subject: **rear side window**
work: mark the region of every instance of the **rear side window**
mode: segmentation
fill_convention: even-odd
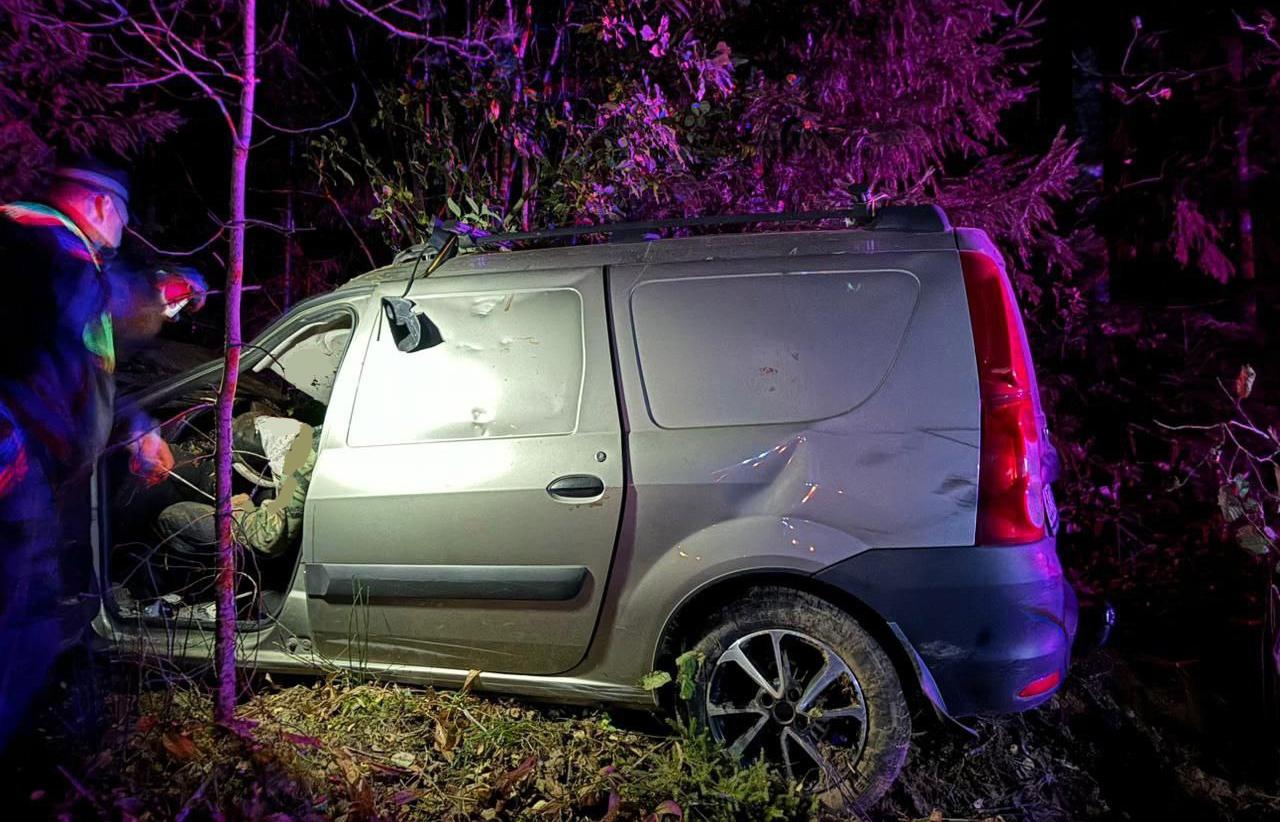
[[[631,310],[645,393],[652,420],[666,429],[808,421],[842,415],[869,399],[885,378],[899,348],[919,293],[919,281],[906,270],[736,275],[657,280],[642,283],[632,291]]]
[[[572,288],[475,295],[442,295],[415,299],[416,310],[423,312],[440,328],[444,343],[425,350],[405,354],[397,349],[383,318],[365,357],[348,434],[348,444],[355,446],[489,438],[567,434],[576,430],[582,387],[584,357],[582,300]]]

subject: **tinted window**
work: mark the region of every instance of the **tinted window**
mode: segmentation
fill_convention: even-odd
[[[440,328],[444,343],[415,353],[400,353],[384,324],[370,343],[362,371],[347,442],[353,446],[478,438],[568,434],[576,429],[583,375],[583,331],[581,298],[575,290],[561,289],[478,295],[445,295],[415,299],[417,310],[422,311]]]
[[[864,271],[720,276],[657,280],[640,284],[632,293],[631,309],[646,398],[653,421],[662,427],[677,428],[807,421],[841,415],[869,399],[892,365],[917,299],[919,282],[905,271]]]

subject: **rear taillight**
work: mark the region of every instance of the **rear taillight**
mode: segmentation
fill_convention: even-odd
[[[1016,696],[1021,699],[1029,699],[1044,695],[1055,689],[1061,683],[1061,674],[1057,672],[1052,672],[1029,682],[1017,692]]]
[[[981,445],[977,531],[977,544],[1019,544],[1037,541],[1045,536],[1045,510],[1035,378],[1018,309],[1011,286],[999,263],[984,251],[964,250],[960,252],[976,351],[981,399]]]

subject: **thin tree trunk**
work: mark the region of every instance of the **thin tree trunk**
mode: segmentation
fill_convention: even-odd
[[[288,155],[288,191],[286,197],[285,220],[285,235],[283,269],[283,312],[288,312],[292,306],[293,298],[293,260],[295,248],[294,173],[295,141],[290,137]]]
[[[218,557],[216,581],[217,617],[215,656],[218,683],[214,706],[214,720],[224,724],[233,719],[236,700],[235,635],[236,614],[235,605],[236,549],[233,533],[232,498],[232,418],[242,346],[240,313],[244,266],[246,220],[245,207],[246,181],[254,113],[256,41],[256,0],[243,0],[243,80],[241,88],[238,128],[233,135],[230,201],[231,220],[230,247],[226,287],[224,374],[217,401],[216,482]]]

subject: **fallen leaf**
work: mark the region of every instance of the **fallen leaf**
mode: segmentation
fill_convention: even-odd
[[[469,693],[481,673],[481,671],[477,669],[473,669],[468,672],[461,689],[462,693]]]
[[[320,748],[322,745],[321,741],[315,737],[286,732],[282,735],[285,740],[297,745],[308,747]]]
[[[536,756],[529,756],[518,766],[500,777],[495,785],[495,789],[500,795],[508,796],[518,784],[532,772],[538,760]]]
[[[348,784],[354,786],[358,784],[363,778],[359,769],[351,758],[344,753],[337,753],[335,758],[345,780]]]
[[[619,794],[615,791],[611,791],[608,797],[607,808],[607,812],[600,822],[615,822],[619,817],[621,806],[621,799]]]
[[[434,733],[434,741],[436,749],[449,758],[452,751],[458,740],[458,735],[456,730],[445,716],[437,718]]]
[[[413,802],[420,798],[424,792],[412,789],[406,789],[395,794],[392,800],[393,804],[400,806]]]
[[[181,761],[188,761],[194,758],[197,752],[196,747],[192,739],[184,733],[169,731],[162,736],[162,744],[172,757]]]
[[[645,818],[645,822],[661,822],[666,819],[683,820],[684,816],[681,806],[671,799],[668,799],[659,804],[652,813]]]
[[[398,751],[389,758],[392,764],[401,768],[407,768],[413,765],[416,758],[414,753],[406,751]]]

